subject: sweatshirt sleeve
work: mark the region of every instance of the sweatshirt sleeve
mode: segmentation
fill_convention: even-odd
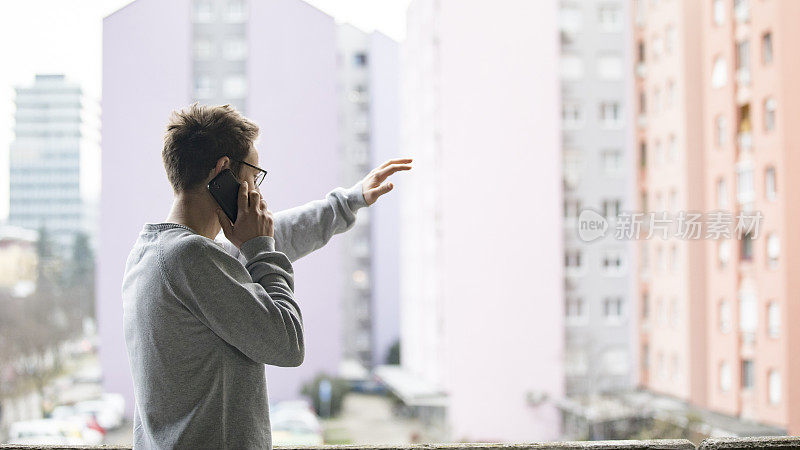
[[[296,367],[303,363],[305,353],[302,314],[294,298],[293,268],[286,255],[275,250],[273,237],[259,236],[242,243],[240,251],[247,264],[242,264],[217,244],[201,236],[183,240],[174,251],[175,258],[184,264],[162,265],[169,285],[180,301],[201,321],[224,340],[256,362],[283,367]]]
[[[327,244],[333,235],[349,230],[354,225],[356,218],[356,212],[361,208],[368,206],[362,192],[362,185],[360,181],[349,188],[338,187],[330,191],[325,198],[312,201],[300,206],[276,212],[274,216],[274,228],[276,249],[285,254],[292,263]]]

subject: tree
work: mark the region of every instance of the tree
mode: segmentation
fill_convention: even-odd
[[[326,379],[330,382],[331,386],[330,411],[329,409],[330,416],[337,416],[341,410],[343,404],[344,398],[349,391],[349,386],[347,382],[340,378],[332,377],[321,371],[315,376],[313,380],[303,385],[301,393],[309,398],[312,402],[316,412],[319,416],[322,410],[322,403],[319,394],[319,388],[321,380]]]
[[[389,349],[387,354],[385,363],[389,365],[400,365],[400,341],[398,338],[392,345]]]

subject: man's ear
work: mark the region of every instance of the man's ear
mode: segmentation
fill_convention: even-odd
[[[210,174],[210,179],[212,179],[218,175],[221,171],[227,168],[230,168],[230,159],[227,155],[219,158],[215,166],[212,170]]]

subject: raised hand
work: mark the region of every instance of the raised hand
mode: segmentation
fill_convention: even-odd
[[[412,158],[405,158],[403,159],[396,159],[388,160],[380,166],[372,170],[362,181],[362,192],[366,201],[367,205],[372,205],[381,196],[392,190],[393,186],[391,182],[381,185],[391,174],[403,170],[409,170],[412,168],[411,164]]]

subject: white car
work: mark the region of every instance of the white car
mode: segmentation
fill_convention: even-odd
[[[74,409],[78,414],[89,413],[93,415],[100,426],[106,430],[112,430],[120,427],[123,422],[123,415],[119,412],[118,408],[114,405],[102,400],[89,400],[79,402],[74,405]]]
[[[12,423],[9,429],[8,438],[8,444],[76,445],[92,445],[82,434],[83,428],[78,424],[74,422],[54,419],[39,419]]]

